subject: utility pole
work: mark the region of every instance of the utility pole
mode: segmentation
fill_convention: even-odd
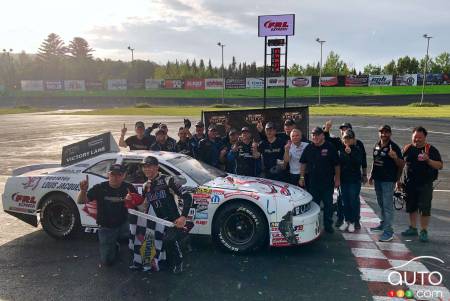
[[[128,47],[128,50],[132,51],[131,52],[131,61],[133,64],[134,58],[134,52],[135,48],[131,48],[130,44]]]
[[[427,39],[427,48],[425,60],[423,75],[423,79],[422,88],[421,98],[420,105],[422,105],[424,96],[424,90],[426,79],[427,64],[428,62],[429,48],[430,38],[431,40],[432,36],[428,36],[428,34],[424,34],[423,37]]]
[[[222,60],[221,67],[221,72],[223,84],[222,87],[222,105],[224,105],[224,91],[225,87],[224,70],[224,49],[225,45],[218,41],[217,46],[221,47],[221,56]]]
[[[322,61],[323,47],[323,43],[327,42],[323,40],[320,40],[320,38],[317,38],[316,40],[319,44],[320,42],[320,61],[319,78],[319,91],[318,100],[318,104],[321,105],[321,85],[322,67]]]

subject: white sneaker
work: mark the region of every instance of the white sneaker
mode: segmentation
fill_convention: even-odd
[[[347,230],[347,229],[349,225],[345,220],[339,228],[340,231],[344,231]]]
[[[352,233],[355,232],[355,224],[354,223],[350,223],[348,227],[348,232]]]

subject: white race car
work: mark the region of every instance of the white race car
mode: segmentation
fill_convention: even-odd
[[[12,176],[7,180],[2,198],[4,211],[36,227],[40,222],[44,230],[50,235],[57,238],[68,238],[83,227],[89,232],[97,227],[95,217],[95,204],[78,205],[75,201],[79,192],[79,182],[88,175],[90,186],[107,180],[107,170],[112,163],[123,163],[127,169],[127,181],[134,184],[140,192],[146,179],[139,166],[142,159],[149,155],[156,156],[160,162],[160,172],[172,175],[182,182],[184,187],[193,193],[193,202],[191,215],[194,226],[190,233],[210,235],[220,247],[235,252],[248,252],[269,244],[273,246],[283,246],[300,244],[312,241],[319,237],[320,233],[319,219],[320,207],[312,201],[311,195],[298,187],[281,182],[258,178],[240,176],[226,173],[182,154],[165,152],[137,151],[139,152],[112,152],[99,155],[65,167],[58,164],[39,164],[24,167],[14,170]]]

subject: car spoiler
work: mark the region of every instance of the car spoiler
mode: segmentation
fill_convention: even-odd
[[[21,167],[13,170],[12,172],[12,176],[18,176],[29,172],[38,170],[42,169],[55,168],[61,167],[62,166],[58,163],[45,163],[41,164],[37,164]]]

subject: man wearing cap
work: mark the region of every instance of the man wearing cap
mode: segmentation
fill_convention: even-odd
[[[275,126],[273,122],[268,122],[265,126],[265,132],[267,139],[260,141],[258,148],[258,153],[262,154],[263,171],[265,177],[274,180],[285,180],[284,160],[284,147],[285,143],[281,139],[276,136],[276,130]]]
[[[199,142],[198,153],[198,159],[203,162],[213,166],[220,169],[220,158],[226,156],[226,150],[220,139],[218,136],[217,129],[215,125],[211,124],[208,129],[207,137],[203,139]]]
[[[181,153],[192,157],[194,155],[193,154],[191,146],[189,139],[190,135],[189,129],[180,126],[178,134],[179,140],[176,144],[176,151],[177,153]]]
[[[161,151],[176,152],[176,142],[174,142],[174,139],[167,136],[167,132],[164,128],[160,128],[155,132],[156,140],[150,147],[150,150],[157,151]],[[171,139],[173,140],[169,140],[169,138]]]
[[[379,240],[385,242],[392,241],[394,232],[393,227],[394,212],[393,205],[393,199],[395,184],[398,183],[404,166],[404,162],[402,158],[401,150],[397,144],[391,140],[392,131],[390,125],[383,125],[378,129],[379,135],[379,141],[374,145],[373,152],[373,160],[372,169],[369,181],[371,185],[375,184],[375,189],[377,200],[381,210],[381,221],[379,225],[370,230],[374,232],[383,232],[379,239]]]
[[[300,159],[301,164],[299,186],[305,188],[305,174],[308,173],[308,192],[313,196],[313,200],[318,204],[322,201],[324,205],[324,228],[327,233],[334,233],[332,217],[333,213],[332,208],[333,196],[334,188],[340,187],[340,168],[337,149],[331,143],[326,141],[324,135],[323,128],[317,127],[312,130],[312,143],[305,148]]]
[[[438,170],[443,169],[443,162],[439,151],[432,145],[427,143],[427,130],[422,126],[414,128],[412,135],[412,143],[404,146],[403,151],[403,155],[406,165],[403,179],[406,204],[406,210],[409,215],[410,225],[408,229],[400,234],[404,236],[415,236],[419,235],[420,242],[428,242],[428,228],[431,211],[431,207],[433,190],[433,183],[438,177]],[[421,230],[418,234],[417,225],[417,215],[420,214],[420,224]]]
[[[195,132],[189,140],[193,154],[193,157],[198,158],[198,146],[200,141],[206,137],[205,132],[204,134],[205,127],[204,123],[202,121],[198,121],[195,125]]]
[[[296,128],[296,124],[294,120],[292,119],[286,119],[284,122],[284,132],[282,133],[277,133],[276,135],[285,145],[290,139],[290,135],[292,130]],[[264,131],[264,127],[260,121],[257,125],[257,129],[260,137],[260,140],[267,140],[267,137]],[[305,140],[303,136],[301,141],[306,141],[306,138]]]
[[[173,222],[175,226],[175,232],[168,233],[167,230],[163,243],[166,248],[169,262],[172,266],[173,273],[181,273],[183,270],[183,256],[180,243],[184,233],[180,230],[185,227],[188,214],[192,204],[192,196],[178,184],[172,176],[166,175],[159,172],[159,163],[156,157],[149,156],[144,158],[141,164],[144,173],[148,180],[144,185],[143,192],[145,208],[147,208],[145,213],[154,214],[158,217]],[[183,208],[180,215],[174,195],[176,195],[183,200]]]
[[[251,176],[257,176],[257,170],[258,162],[260,155],[257,149],[259,145],[255,142],[252,142],[252,136],[249,128],[244,126],[241,130],[241,134],[240,138],[238,142],[232,146],[230,152],[228,153],[227,160],[235,162],[235,170],[230,172],[240,175]]]
[[[138,121],[135,125],[135,131],[136,135],[130,136],[125,140],[124,138],[127,131],[125,124],[124,123],[123,127],[121,131],[121,135],[119,141],[119,146],[124,147],[129,147],[130,150],[149,150],[152,143],[154,143],[155,138],[152,136],[144,136],[145,126],[142,121]]]
[[[226,150],[225,157],[221,156],[220,161],[221,159],[221,163],[224,163],[225,167],[225,171],[231,173],[235,173],[236,169],[236,161],[231,159],[232,158],[228,158],[228,156],[232,150],[233,147],[236,147],[239,142],[239,140],[240,132],[235,128],[231,128],[228,132],[227,136],[222,139],[222,143],[224,146]]]
[[[112,164],[108,173],[108,181],[103,182],[95,185],[89,189],[88,175],[86,179],[80,182],[80,192],[77,199],[77,204],[84,204],[92,201],[96,201],[97,209],[96,221],[99,226],[98,235],[100,246],[100,254],[101,262],[106,265],[113,265],[118,258],[120,246],[117,240],[129,238],[129,226],[127,220],[128,216],[128,212],[125,206],[126,199],[137,192],[134,186],[124,181],[126,176],[125,167],[119,164]]]
[[[330,133],[332,126],[331,119],[325,123],[323,128],[326,141],[332,143],[338,151],[343,151],[345,147],[344,146],[342,138],[344,133],[349,129],[353,130],[352,126],[349,122],[345,122],[339,126],[340,133],[340,137],[331,137]],[[363,142],[356,138],[356,147],[360,148],[362,155],[362,176],[361,180],[362,184],[366,184],[368,182],[367,171],[367,157],[365,148]],[[340,193],[337,200],[337,216],[338,218],[335,225],[336,227],[340,227],[343,223],[344,219],[344,207],[342,198]],[[361,229],[360,220],[360,216],[358,216],[355,225],[355,229]]]

